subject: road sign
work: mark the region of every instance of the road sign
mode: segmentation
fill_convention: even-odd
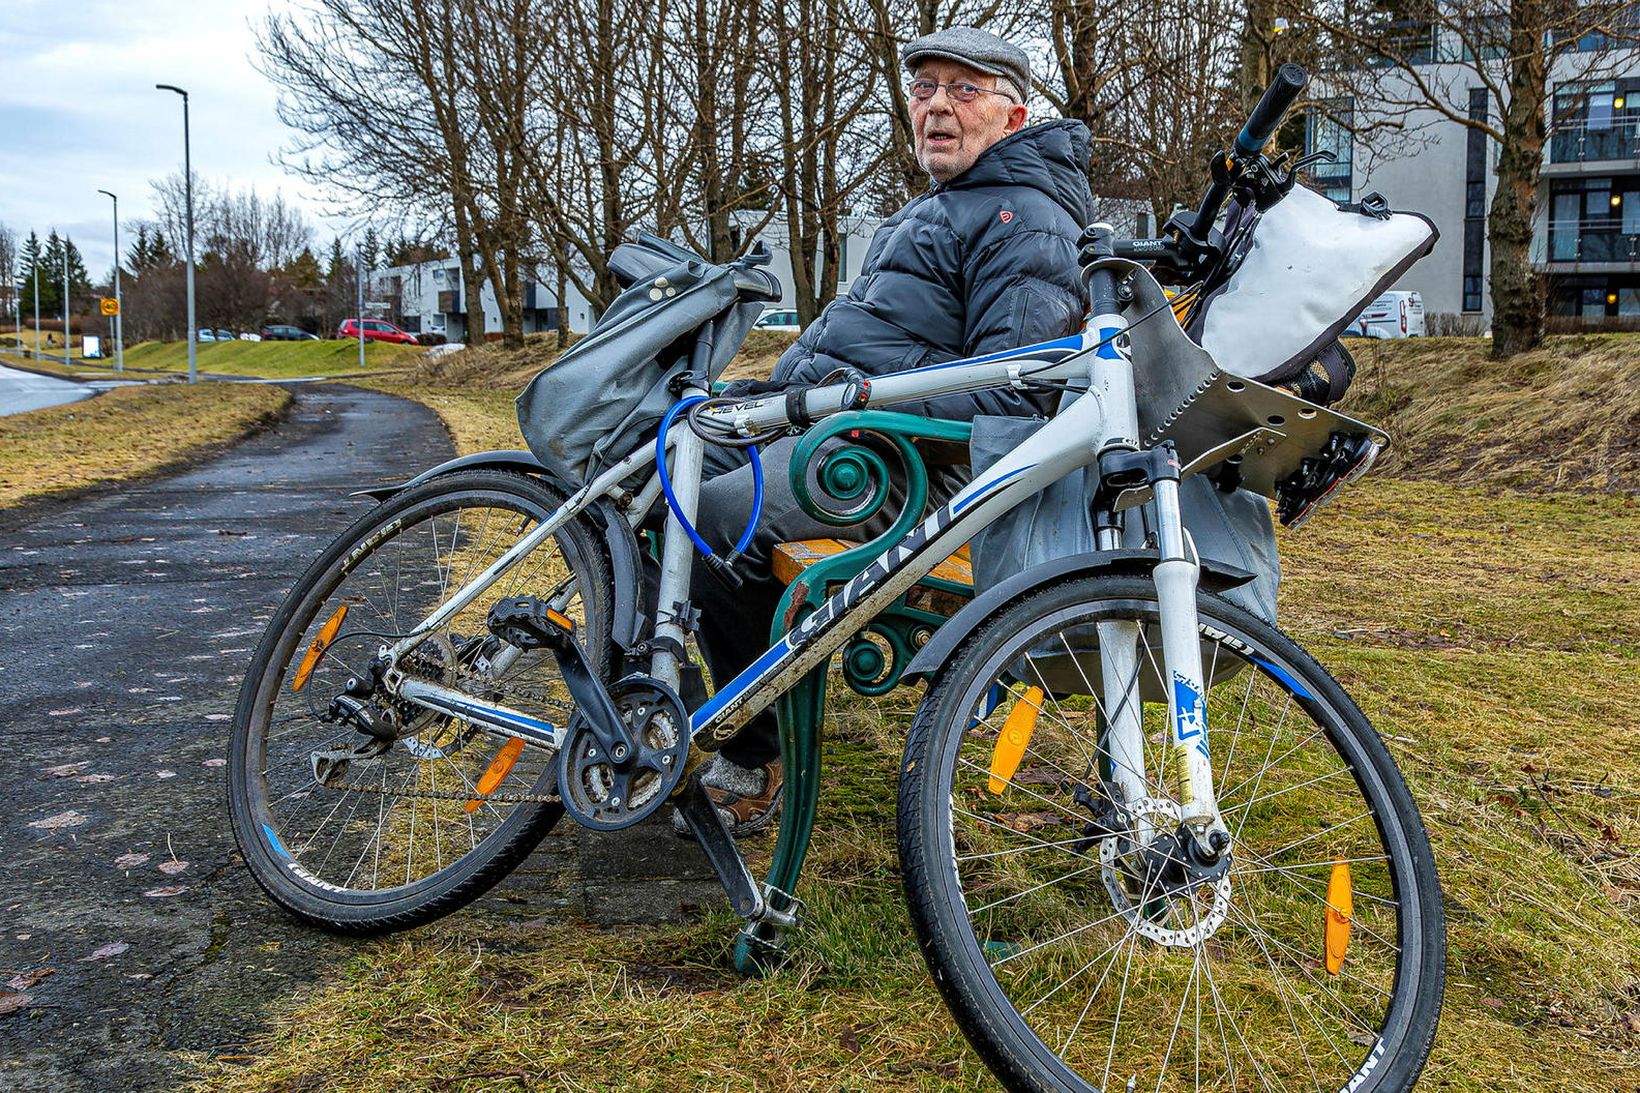
[[[100,298],[100,311],[103,316],[117,316],[120,312],[120,301],[116,298]]]

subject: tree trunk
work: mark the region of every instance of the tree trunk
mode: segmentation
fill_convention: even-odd
[[[1543,330],[1544,302],[1541,280],[1531,267],[1532,231],[1545,139],[1546,58],[1533,30],[1541,21],[1526,20],[1524,31],[1518,21],[1511,36],[1512,59],[1509,64],[1509,101],[1504,107],[1503,140],[1496,172],[1498,184],[1489,210],[1488,229],[1493,317],[1492,357],[1502,359],[1540,345]]]
[[[1249,114],[1270,82],[1272,74],[1269,42],[1274,30],[1275,10],[1272,0],[1247,0],[1245,22],[1242,32],[1239,72],[1239,87],[1243,116]]]

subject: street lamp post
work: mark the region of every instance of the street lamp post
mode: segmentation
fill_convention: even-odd
[[[359,369],[361,373],[365,370],[364,290],[362,259],[362,251],[357,243],[355,249],[355,260],[358,344],[359,354]]]
[[[110,197],[113,203],[114,253],[115,257],[114,270],[114,286],[116,305],[116,313],[114,317],[114,329],[116,348],[116,372],[123,372],[123,309],[121,301],[120,268],[120,259],[118,225],[118,197],[110,191],[98,189],[98,192]]]
[[[38,250],[36,250],[36,256],[33,262],[33,302],[35,335],[35,359],[39,359],[42,354],[39,295],[39,267]]]
[[[184,131],[186,216],[186,282],[188,337],[188,374],[190,383],[197,381],[197,353],[195,297],[194,217],[191,188],[191,154],[189,138],[189,93],[174,85],[156,84],[156,89],[172,91],[180,95],[183,101]]]
[[[71,368],[71,355],[70,282],[68,239],[65,233],[63,253],[63,293],[62,316],[64,328],[64,350],[63,357],[65,369]]]

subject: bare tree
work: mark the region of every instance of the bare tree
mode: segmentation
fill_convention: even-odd
[[[18,255],[17,235],[8,225],[0,223],[0,316],[10,317],[14,315],[19,297],[17,290],[18,265],[17,261]]]
[[[347,208],[391,222],[412,219],[451,225],[466,287],[467,337],[482,341],[486,324],[479,293],[487,281],[500,302],[504,337],[520,342],[520,247],[527,237],[518,195],[528,150],[524,110],[535,87],[531,77],[547,55],[540,35],[547,5],[539,0],[314,0],[305,11],[268,17],[261,26],[260,66],[281,90],[280,117],[306,138],[283,158],[287,166],[323,186]]]
[[[1460,125],[1497,143],[1496,186],[1487,217],[1493,316],[1492,354],[1500,359],[1540,344],[1543,330],[1544,298],[1542,282],[1530,264],[1531,239],[1550,120],[1551,73],[1566,81],[1594,81],[1611,75],[1618,63],[1629,61],[1610,47],[1636,45],[1634,6],[1626,0],[1429,0],[1361,5],[1343,0],[1328,0],[1292,11],[1293,21],[1313,37],[1316,51],[1334,59],[1324,78],[1338,93],[1354,95],[1356,113],[1376,122],[1411,127],[1435,118]],[[1484,91],[1485,110],[1471,108],[1469,91]]]

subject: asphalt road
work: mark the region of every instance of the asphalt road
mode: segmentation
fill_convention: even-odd
[[[81,383],[44,376],[0,366],[0,416],[24,412],[87,398],[94,393],[93,389]]]
[[[348,945],[296,925],[264,899],[236,858],[223,803],[225,734],[240,677],[267,617],[307,562],[364,507],[346,491],[412,473],[450,455],[450,442],[434,415],[421,406],[348,388],[300,386],[288,421],[185,474],[31,514],[24,524],[0,511],[0,859],[0,992],[21,990],[33,1000],[0,1019],[0,1088],[21,1091],[170,1089],[185,1075],[181,1053],[231,1054],[260,1027],[268,1004],[348,955]]]

